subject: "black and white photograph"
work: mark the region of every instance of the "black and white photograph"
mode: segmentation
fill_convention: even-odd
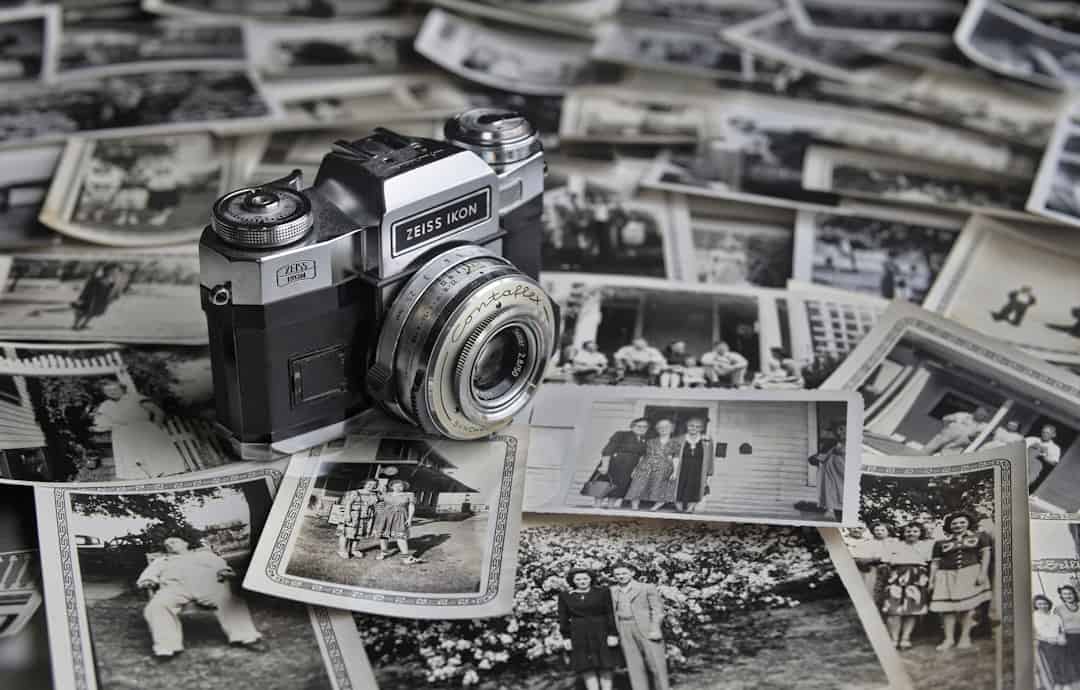
[[[243,30],[240,23],[193,24],[174,20],[161,20],[153,23],[139,22],[118,22],[106,24],[69,24],[64,27],[59,45],[56,71],[65,79],[101,74],[141,71],[151,67],[184,66],[199,62],[220,64],[232,61],[238,67],[242,67],[246,59]]]
[[[264,466],[245,465],[181,481],[160,481],[39,488],[36,495],[41,546],[48,559],[44,579],[49,625],[54,681],[58,687],[117,688],[136,682],[140,688],[208,687],[261,688],[322,688],[369,687],[355,629],[347,615],[248,592],[240,587],[262,524],[266,519],[280,473]]]
[[[1073,231],[1066,231],[1065,238],[1054,228],[1040,233],[1041,227],[1018,227],[973,215],[941,273],[940,281],[924,303],[925,307],[968,327],[1016,346],[1036,356],[1053,362],[1080,364],[1080,238],[1072,240]]]
[[[212,424],[214,405],[208,349],[202,348],[126,348],[110,345],[68,346],[0,343],[0,426],[4,434],[0,446],[0,477],[26,481],[76,482],[152,478],[205,469],[223,464],[230,459]]]
[[[973,0],[967,4],[962,20],[954,33],[956,44],[972,61],[995,72],[1042,86],[1062,90],[1074,89],[1080,82],[1080,39],[1075,34],[1049,26],[996,0]]]
[[[70,252],[44,254],[19,254],[0,257],[0,337],[74,342],[115,342],[201,345],[207,342],[206,322],[199,305],[199,271],[197,254],[191,253],[134,253],[90,251]]]
[[[473,618],[507,614],[513,603],[513,583],[528,444],[528,428],[514,426],[484,440],[462,442],[407,433],[388,435],[370,432],[353,434],[293,456],[246,577],[244,588],[275,596],[336,608],[407,618]]]
[[[38,221],[38,215],[64,148],[62,143],[41,146],[9,149],[0,152],[0,248],[7,250],[23,250],[43,247],[57,243],[56,237]]]
[[[1075,227],[1080,226],[1080,127],[1077,123],[1075,109],[1071,106],[1062,108],[1057,115],[1057,123],[1047,145],[1026,205],[1027,210],[1056,222]]]
[[[1030,191],[1030,178],[1009,176],[885,154],[846,150],[825,146],[811,146],[805,154],[802,182],[806,189],[822,193],[827,192],[879,202],[907,204],[954,212],[975,212],[1000,217],[1033,220],[1024,208]]]
[[[857,390],[863,395],[865,411],[864,444],[874,452],[899,455],[959,454],[1023,441],[1028,449],[1027,481],[1034,511],[1077,513],[1080,508],[1080,387],[1080,379],[1064,369],[1047,364],[1008,345],[965,328],[945,318],[909,304],[894,302],[878,324],[824,384],[829,389]]]
[[[911,211],[899,212],[879,208],[869,212],[845,209],[834,212],[799,211],[796,219],[795,279],[889,299],[900,299],[920,305],[941,272],[962,229],[962,221],[954,216],[926,214],[921,217]]]
[[[749,82],[768,75],[757,75],[753,56],[739,48],[718,39],[714,32],[701,32],[686,28],[669,28],[663,25],[610,22],[601,31],[592,49],[593,59],[606,62],[726,81]]]
[[[619,17],[642,23],[656,22],[722,29],[733,24],[739,23],[780,7],[782,0],[724,0],[720,2],[700,2],[700,0],[621,0],[619,4]]]
[[[252,20],[298,21],[364,17],[383,12],[391,8],[396,0],[142,0],[142,10],[155,14],[207,23],[218,22],[222,20]]]
[[[776,299],[781,324],[786,324],[784,336],[772,353],[773,361],[781,361],[781,368],[791,372],[784,377],[778,372],[765,380],[771,388],[782,387],[820,388],[846,357],[873,328],[889,303],[886,299],[843,290],[789,281],[788,290]]]
[[[60,7],[55,5],[42,5],[0,10],[0,84],[6,88],[19,83],[46,82],[55,75],[57,42],[60,29]]]
[[[235,157],[235,140],[220,138],[208,132],[111,137],[99,139],[69,139],[39,216],[41,222],[65,235],[97,244],[131,247],[147,247],[174,244],[197,239],[206,226],[210,208],[218,197],[240,184]]]
[[[530,515],[522,530],[513,615],[479,621],[442,622],[404,621],[375,616],[355,617],[380,689],[401,690],[430,685],[569,690],[580,687],[619,690],[698,690],[706,688],[908,689],[912,687],[877,617],[856,607],[847,591],[859,586],[857,572],[842,548],[831,558],[818,531],[811,528],[615,519],[602,517]]]
[[[490,86],[525,94],[544,95],[558,95],[592,77],[593,67],[590,62],[591,43],[584,41],[554,36],[541,37],[519,30],[491,28],[434,8],[426,16],[415,42],[416,51],[436,64],[463,78]]]
[[[907,0],[901,3],[893,0],[787,0],[787,6],[800,31],[821,38],[851,41],[899,40],[911,43],[925,43],[933,45],[948,44],[962,13],[962,8],[950,0]]]
[[[340,81],[310,80],[291,82],[285,85],[274,83],[267,86],[267,93],[282,107],[283,119],[275,124],[275,129],[299,129],[347,126],[351,124],[364,123],[370,127],[391,124],[395,129],[405,123],[416,121],[444,120],[448,117],[470,107],[469,97],[459,86],[439,77],[430,77],[425,75],[389,80],[378,78],[363,78]]]
[[[606,186],[569,166],[562,168],[551,166],[545,185],[543,223],[542,265],[545,272],[575,272],[679,278],[679,267],[675,265],[674,244],[686,231],[687,216],[683,197],[658,192],[632,196],[612,187]]]
[[[1033,148],[1042,148],[1050,138],[1058,112],[1064,107],[1067,96],[1063,93],[970,71],[957,73],[933,69],[919,69],[904,80],[899,80],[882,90],[879,84],[847,84],[830,88],[837,91],[856,94],[860,100],[900,109],[958,127],[974,130]],[[891,60],[895,53],[887,53]]]
[[[722,30],[721,35],[725,41],[763,58],[775,60],[823,77],[843,82],[855,82],[866,81],[880,68],[888,64],[883,58],[871,52],[861,44],[846,40],[833,40],[803,33],[793,20],[790,11],[780,10]]]
[[[1031,579],[1032,599],[1031,603],[1035,643],[1035,690],[1055,690],[1080,682],[1080,671],[1077,667],[1075,651],[1080,647],[1080,630],[1077,621],[1080,616],[1080,520],[1072,517],[1033,512],[1030,523],[1031,541]]]
[[[549,2],[485,0],[431,0],[430,5],[457,14],[461,14],[496,23],[520,27],[538,32],[588,39],[594,39],[603,23],[613,17],[619,6],[619,0],[578,0]]]
[[[717,521],[757,522],[779,524],[828,525],[853,520],[857,497],[861,417],[859,398],[849,393],[812,392],[732,392],[720,390],[664,391],[648,388],[593,388],[583,392],[562,389],[537,401],[533,423],[548,425],[544,418],[557,414],[543,407],[577,408],[572,427],[564,428],[563,452],[530,459],[531,476],[546,465],[559,465],[563,482],[559,492],[544,496],[548,487],[528,486],[530,509],[543,513],[612,514]]]
[[[651,96],[636,90],[617,87],[595,87],[572,90],[564,99],[559,133],[561,139],[567,141],[650,144],[692,144],[710,134],[710,99],[674,93]]]
[[[32,486],[13,484],[0,481],[0,650],[23,634],[32,632],[28,627],[42,605],[41,570],[35,516],[34,492]]]
[[[690,152],[664,151],[657,155],[641,182],[642,186],[704,198],[729,200],[792,209],[804,208],[829,209],[838,203],[837,195],[804,189],[802,182],[805,153],[815,140],[811,131],[765,128],[748,118],[734,122],[723,135],[703,140]]]
[[[861,479],[858,527],[844,530],[846,545],[857,566],[877,614],[884,618],[891,641],[916,687],[958,690],[1032,687],[1032,619],[1028,612],[1031,588],[1028,576],[1028,505],[1026,497],[1023,444],[1013,444],[971,454],[924,458],[866,455]]]
[[[237,69],[140,72],[104,77],[67,80],[50,87],[34,86],[6,88],[0,97],[0,144],[47,140],[54,141],[76,134],[110,130],[115,133],[145,133],[152,130],[205,129],[210,126],[225,127],[268,123],[278,115],[277,107],[264,98],[258,86],[249,73]]]
[[[349,22],[335,22],[331,25],[317,24],[297,24],[246,23],[245,38],[250,58],[258,75],[265,80],[365,77],[388,75],[420,67],[420,61],[412,47],[420,23],[411,18],[391,18]]]
[[[683,261],[685,277],[707,285],[750,285],[762,287],[783,288],[792,276],[793,246],[793,215],[785,210],[772,214],[773,209],[747,205],[736,208],[702,198],[688,197],[689,227],[689,242],[684,242]]]
[[[571,385],[650,386],[673,388],[722,388],[779,387],[802,388],[801,382],[788,372],[795,363],[776,359],[774,350],[780,350],[781,327],[765,305],[764,292],[750,288],[698,286],[690,283],[679,287],[666,281],[614,276],[608,277],[571,273],[543,275],[542,285],[561,307],[561,350],[553,359],[543,380]]]

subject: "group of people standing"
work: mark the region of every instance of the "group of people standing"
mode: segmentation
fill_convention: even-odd
[[[638,581],[638,570],[630,563],[616,563],[610,573],[615,583],[609,587],[598,586],[596,572],[582,568],[571,570],[565,578],[570,588],[558,594],[558,611],[560,632],[566,649],[571,653],[571,666],[583,681],[587,690],[611,690],[614,669],[620,665],[620,652],[627,671],[632,690],[669,690],[670,686],[662,628],[664,613],[663,603],[656,586]]]
[[[593,497],[596,508],[619,507],[626,502],[636,511],[643,501],[651,502],[653,512],[673,503],[679,511],[693,512],[710,490],[709,482],[713,475],[715,459],[713,443],[705,434],[706,421],[697,417],[687,420],[684,434],[675,435],[676,425],[672,419],[662,418],[652,422],[644,416],[631,421],[629,430],[616,431],[601,450],[601,457],[591,476],[582,487],[581,494]]]
[[[899,649],[912,648],[912,633],[930,612],[938,614],[944,634],[937,651],[971,648],[971,633],[977,622],[979,606],[992,600],[990,566],[993,556],[993,541],[991,535],[980,528],[973,515],[963,512],[956,512],[946,516],[942,524],[943,536],[932,540],[929,527],[924,522],[910,522],[896,529],[891,525],[879,522],[871,525],[869,538],[856,539],[850,550],[879,611],[884,616],[892,643]]]
[[[346,560],[356,557],[365,557],[364,549],[360,548],[360,544],[369,540],[378,540],[379,552],[375,559],[383,560],[398,553],[404,557],[402,562],[409,564],[423,562],[410,550],[408,542],[415,511],[415,501],[413,493],[408,491],[409,485],[405,480],[395,479],[388,482],[385,492],[380,490],[378,480],[370,479],[365,481],[360,489],[346,491],[338,503],[340,515],[331,521],[337,523],[338,546],[337,555]],[[390,548],[390,541],[396,542],[397,552]]]
[[[1057,589],[1060,602],[1056,605],[1047,595],[1039,594],[1033,598],[1035,639],[1037,648],[1036,667],[1042,690],[1069,690],[1080,687],[1080,597],[1075,586],[1065,585]]]

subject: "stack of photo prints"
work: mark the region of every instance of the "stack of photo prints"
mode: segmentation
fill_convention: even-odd
[[[75,690],[401,690],[452,688],[547,690],[1080,690],[1080,99],[1080,8],[1066,0],[12,0],[0,8],[0,688]],[[198,240],[219,195],[302,171],[309,184],[335,141],[361,139],[381,125],[410,136],[442,138],[445,118],[472,107],[513,108],[538,129],[545,155],[540,284],[559,305],[559,342],[530,409],[498,434],[473,442],[431,437],[369,411],[339,436],[269,462],[242,462],[218,432],[206,321],[200,306]]]

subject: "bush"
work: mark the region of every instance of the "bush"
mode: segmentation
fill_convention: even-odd
[[[473,684],[484,674],[562,663],[563,646],[557,618],[557,593],[566,586],[564,576],[573,566],[595,569],[600,585],[608,585],[611,565],[625,560],[640,568],[640,580],[656,584],[665,604],[664,634],[669,665],[674,671],[686,666],[697,650],[709,642],[710,624],[746,611],[793,606],[814,596],[822,584],[837,578],[821,538],[815,530],[737,524],[721,530],[697,523],[656,526],[615,522],[531,527],[522,529],[513,616],[471,621],[418,622],[359,615],[356,622],[374,665],[403,664],[422,667],[427,683]]]

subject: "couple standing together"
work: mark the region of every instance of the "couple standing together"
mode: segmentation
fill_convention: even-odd
[[[581,568],[573,569],[565,576],[570,589],[560,592],[558,602],[560,632],[571,655],[571,666],[583,681],[587,690],[611,690],[613,670],[619,662],[615,647],[621,649],[632,690],[670,690],[665,649],[661,627],[664,615],[662,600],[656,586],[636,581],[637,569],[629,563],[617,563],[611,571],[615,584],[609,587],[597,586],[594,571]]]
[[[679,510],[692,513],[709,491],[708,484],[714,472],[714,454],[711,440],[704,435],[705,421],[697,416],[686,421],[686,434],[674,436],[675,422],[666,418],[659,419],[651,426],[655,436],[649,437],[650,423],[645,417],[631,421],[629,431],[616,431],[601,451],[601,460],[589,481],[585,483],[581,493],[593,497],[597,507],[618,507],[621,501],[629,501],[633,510],[639,509],[641,501],[651,501],[653,512],[670,503],[675,503]]]

